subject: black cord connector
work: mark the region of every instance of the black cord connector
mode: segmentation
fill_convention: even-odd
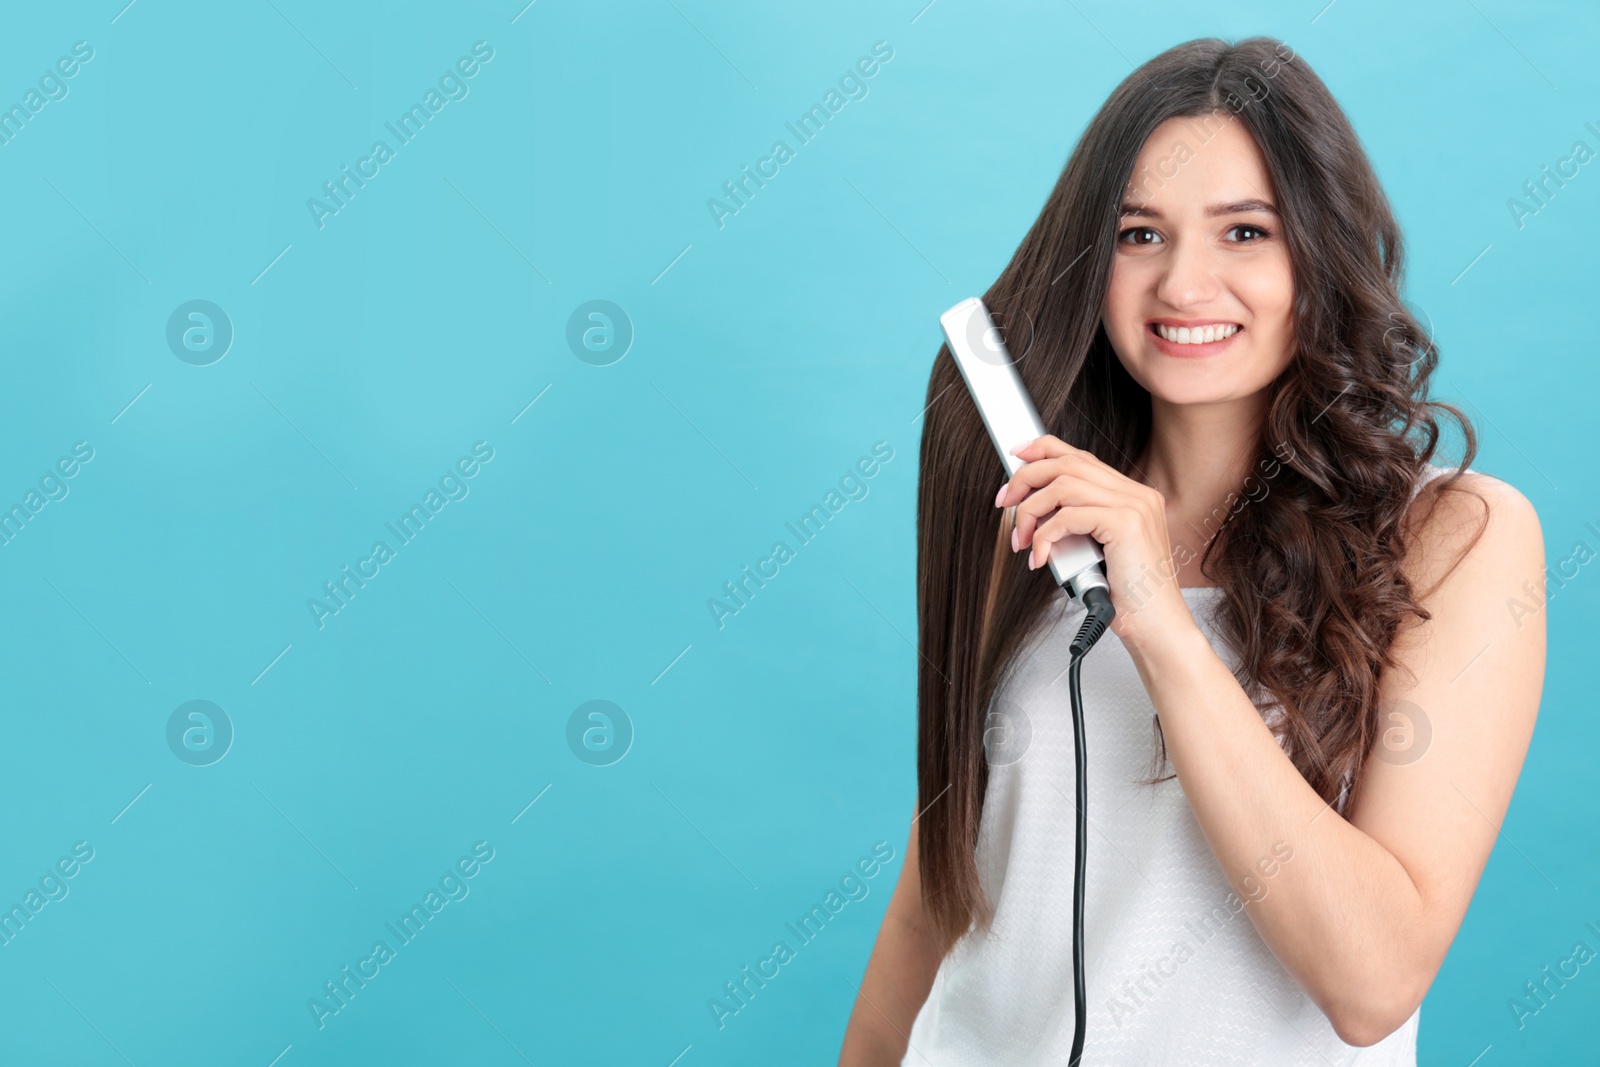
[[[1084,914],[1087,828],[1086,809],[1086,756],[1080,678],[1082,659],[1105,633],[1116,614],[1108,589],[1098,586],[1084,590],[1081,598],[1088,614],[1072,643],[1069,671],[1069,688],[1075,747],[1076,785],[1076,836],[1073,902],[1073,941],[1075,1030],[1068,1063],[1069,1067],[1080,1067],[1086,1028],[1086,991],[1084,973]]]
[[[1116,614],[1108,589],[1101,585],[1084,590],[1081,599],[1087,611],[1088,615],[1071,644],[1073,658],[1080,657],[1089,651],[1109,627]]]

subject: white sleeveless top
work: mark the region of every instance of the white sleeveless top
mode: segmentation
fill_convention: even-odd
[[[1137,784],[1152,771],[1155,710],[1125,646],[1109,629],[1080,667],[1088,776],[1085,922],[1086,1026],[1083,1062],[1087,1067],[1266,1065],[1274,1067],[1415,1067],[1420,1008],[1395,1032],[1371,1047],[1349,1046],[1263,942],[1216,860],[1176,777],[1156,785]],[[910,1033],[904,1067],[1056,1067],[1068,1062],[1074,1030],[1072,927],[1076,777],[1067,667],[1084,610],[1060,591],[994,699],[989,774],[975,857],[982,885],[996,911],[989,937],[971,930],[945,956]],[[1233,670],[1240,663],[1209,617],[1221,594],[1218,588],[1184,588],[1183,597],[1220,658]],[[1257,872],[1257,881],[1270,895],[1273,881]]]

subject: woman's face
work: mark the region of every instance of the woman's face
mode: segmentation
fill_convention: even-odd
[[[1229,113],[1202,118],[1177,118],[1158,126],[1141,151],[1124,194],[1112,272],[1101,322],[1123,366],[1152,396],[1174,404],[1218,403],[1250,396],[1270,385],[1294,355],[1291,265],[1264,160],[1243,123]]]

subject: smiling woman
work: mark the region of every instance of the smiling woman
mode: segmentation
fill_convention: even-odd
[[[1544,663],[1543,614],[1511,624],[1503,605],[1544,568],[1540,523],[1527,499],[1503,481],[1469,471],[1476,432],[1459,411],[1428,396],[1439,353],[1402,302],[1403,239],[1359,140],[1323,82],[1279,41],[1195,40],[1159,55],[1127,77],[1088,125],[1040,215],[983,301],[999,321],[1033,326],[1017,368],[1049,433],[1012,452],[1025,462],[1005,480],[947,346],[939,350],[928,382],[918,497],[918,795],[905,864],[852,1014],[840,1064],[1076,1065],[1086,1045],[1096,1064],[1414,1065],[1421,1004],[1464,916],[1510,800],[1537,715]],[[1074,927],[1074,737],[1064,730],[1070,645],[1086,610],[1030,571],[1068,534],[1099,541],[1116,616],[1082,677],[1089,825],[1081,950]],[[1293,852],[1247,917],[1128,1007],[1121,984],[1174,953],[1189,917],[1239,895],[1275,842]],[[1020,708],[1035,729],[1025,759],[991,761],[985,742],[992,706]],[[1426,751],[1398,757],[1384,746],[1398,707],[1430,725]],[[1459,426],[1464,452],[1457,468],[1434,464],[1443,415]],[[1271,490],[1228,508],[1273,455]],[[1208,529],[1200,552],[1185,544],[1196,529]],[[1227,513],[1213,534],[1203,516]]]
[[[1288,247],[1281,236],[1279,210],[1260,191],[1271,182],[1260,148],[1241,122],[1227,122],[1191,152],[1195,121],[1180,116],[1163,122],[1150,136],[1135,165],[1132,186],[1149,187],[1142,179],[1161,158],[1179,156],[1187,160],[1183,170],[1152,192],[1131,194],[1122,204],[1113,269],[1105,300],[1105,330],[1127,373],[1158,403],[1219,402],[1258,395],[1287,368],[1294,351],[1292,311],[1295,289]],[[1203,316],[1162,313],[1202,307],[1211,313]]]

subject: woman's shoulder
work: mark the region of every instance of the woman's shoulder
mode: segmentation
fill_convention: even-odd
[[[1441,478],[1457,475],[1450,488],[1461,491],[1459,495],[1479,498],[1493,512],[1499,510],[1534,512],[1533,504],[1511,483],[1483,471],[1470,469],[1463,471],[1457,466],[1445,466],[1429,462],[1424,467],[1416,487],[1418,491],[1431,487],[1441,489],[1445,483],[1434,484]],[[1452,495],[1440,493],[1439,497],[1441,502]]]
[[[1453,568],[1453,564],[1469,553],[1478,558],[1500,558],[1503,563],[1518,569],[1528,568],[1530,580],[1542,573],[1543,539],[1537,511],[1527,497],[1508,481],[1482,471],[1428,463],[1419,481],[1417,496],[1410,521],[1413,525],[1416,553],[1413,562],[1426,588],[1429,576],[1438,578]]]

